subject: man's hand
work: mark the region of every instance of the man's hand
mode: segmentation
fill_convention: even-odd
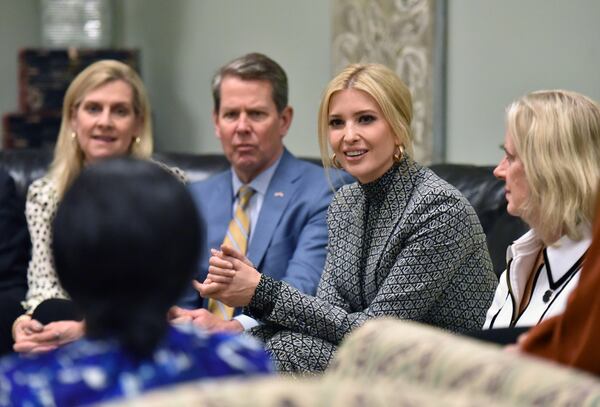
[[[40,353],[47,352],[67,343],[74,341],[80,338],[84,335],[84,323],[76,321],[58,321],[50,323],[44,326],[36,320],[20,322],[15,328],[15,343],[13,347],[15,352],[28,353]]]
[[[205,329],[210,332],[231,332],[240,333],[244,331],[243,327],[240,322],[234,319],[230,320],[224,320],[205,309],[196,310],[197,313],[192,322],[195,325]]]
[[[192,322],[193,318],[193,314],[194,310],[185,309],[178,306],[172,306],[169,310],[167,314],[167,321],[172,324],[183,324],[187,323]]]
[[[184,323],[188,323],[190,322],[210,332],[233,332],[238,333],[243,332],[243,326],[236,320],[225,321],[203,308],[191,310],[174,306],[169,310],[168,317],[169,321],[173,324]]]

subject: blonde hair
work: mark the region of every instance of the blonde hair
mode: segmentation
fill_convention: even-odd
[[[351,64],[331,80],[324,92],[319,109],[318,128],[319,146],[324,167],[332,167],[332,162],[329,153],[328,133],[329,129],[329,108],[331,98],[335,92],[347,89],[357,89],[365,92],[375,99],[381,110],[385,119],[392,129],[398,145],[402,147],[405,153],[412,155],[412,134],[411,130],[412,112],[412,100],[409,89],[393,71],[381,64]]]
[[[149,102],[145,88],[138,74],[130,67],[122,62],[111,60],[104,60],[92,64],[77,75],[68,88],[63,101],[61,126],[54,151],[54,158],[49,170],[49,176],[55,184],[59,200],[63,196],[65,191],[81,171],[84,164],[84,155],[77,141],[72,138],[73,130],[71,126],[71,122],[73,115],[88,92],[108,83],[119,80],[123,81],[131,86],[133,97],[133,105],[134,113],[140,124],[139,143],[135,142],[131,145],[129,155],[146,160],[151,156],[153,149],[152,126]]]
[[[591,224],[594,215],[597,190],[600,180],[600,109],[598,104],[584,95],[563,90],[533,92],[514,102],[507,109],[507,129],[513,140],[516,152],[523,164],[530,193],[523,207],[523,218],[534,219],[536,233],[545,241],[550,241],[557,236],[566,235],[575,241],[583,238],[578,226],[585,223]]]

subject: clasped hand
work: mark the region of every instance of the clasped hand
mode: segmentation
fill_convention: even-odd
[[[209,260],[208,276],[203,283],[194,280],[194,287],[203,298],[212,298],[220,301],[227,305],[234,307],[245,306],[249,304],[252,298],[260,280],[260,274],[253,266],[247,257],[230,247],[231,246],[222,245],[220,250],[211,249],[211,256]]]
[[[84,323],[76,321],[58,321],[43,325],[36,320],[31,319],[29,320],[20,322],[15,326],[14,337],[15,343],[13,347],[14,351],[22,353],[43,353],[55,349],[60,346],[78,339],[84,335]]]

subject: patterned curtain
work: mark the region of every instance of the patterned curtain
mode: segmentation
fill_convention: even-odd
[[[414,117],[412,125],[413,128],[415,159],[425,164],[443,161],[444,145],[443,131],[444,125],[443,104],[445,96],[443,81],[443,60],[444,32],[443,15],[445,11],[444,3],[433,0],[333,0],[332,66],[335,74],[349,64],[359,62],[363,63],[370,62],[382,63],[395,71],[408,86],[412,94]],[[434,84],[435,84],[437,90],[434,95]]]

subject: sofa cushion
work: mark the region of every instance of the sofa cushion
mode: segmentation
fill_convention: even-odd
[[[264,407],[308,407],[321,406],[326,407],[431,406],[510,406],[484,396],[449,391],[441,392],[412,383],[386,379],[366,380],[359,376],[351,379],[325,376],[293,378],[281,376],[245,379],[234,379],[201,381],[163,388],[134,398],[109,402],[104,406],[155,407],[163,406],[234,407],[257,406]]]

